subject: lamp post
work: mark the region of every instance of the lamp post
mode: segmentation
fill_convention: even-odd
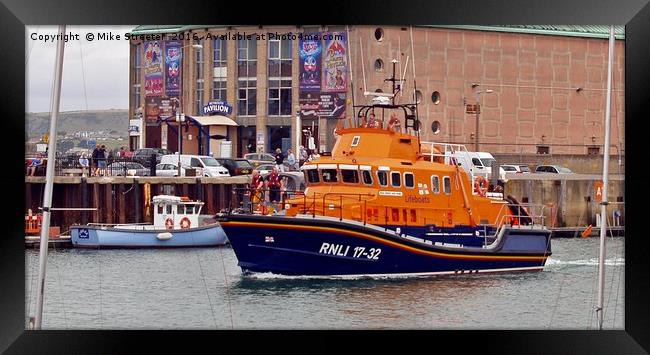
[[[185,121],[185,114],[183,113],[176,113],[176,122],[178,122],[178,172],[178,176],[181,177],[181,158],[182,148],[181,150],[182,144],[182,125]]]
[[[479,127],[480,107],[480,97],[481,93],[485,92],[486,93],[491,93],[494,91],[491,89],[487,89],[484,91],[480,90],[476,91],[476,118],[475,139],[475,151],[478,152],[479,150]],[[477,88],[481,84],[473,83],[472,86],[473,89]]]

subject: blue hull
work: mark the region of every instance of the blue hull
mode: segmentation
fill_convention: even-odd
[[[165,230],[150,230],[146,231],[138,230],[131,230],[107,228],[103,229],[99,226],[74,226],[70,228],[71,236],[71,240],[74,247],[100,248],[158,248],[181,247],[198,247],[223,245],[228,241],[226,235],[223,230],[217,223],[213,225],[187,229]],[[166,240],[160,240],[156,237],[161,233],[167,232],[171,233],[172,237]]]
[[[547,258],[551,255],[549,230],[504,229],[503,233],[489,248],[466,246],[439,245],[423,239],[400,236],[384,229],[346,221],[273,216],[237,215],[225,215],[217,218],[225,231],[238,259],[238,264],[244,272],[267,272],[288,275],[325,276],[363,276],[418,275],[511,271],[542,271]]]

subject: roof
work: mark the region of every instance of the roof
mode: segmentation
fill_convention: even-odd
[[[419,26],[417,27],[451,28],[468,30],[491,31],[513,33],[522,33],[578,37],[595,38],[601,38],[605,39],[609,37],[609,26],[605,25],[491,25],[487,26],[473,25],[434,25],[430,26]],[[140,25],[133,29],[130,33],[135,35],[144,34],[155,34],[185,32],[196,29],[204,29],[227,28],[226,26],[220,25]],[[615,39],[625,39],[625,26],[615,26]]]
[[[203,126],[211,126],[215,125],[226,126],[239,126],[236,122],[229,118],[225,116],[220,115],[204,116],[192,116],[186,115],[186,117],[189,117],[198,123]]]

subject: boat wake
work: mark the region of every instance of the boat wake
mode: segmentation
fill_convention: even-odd
[[[596,266],[600,263],[597,258],[593,258],[586,260],[558,260],[551,258],[549,258],[546,263],[546,266],[559,265],[568,265],[591,266]],[[605,266],[625,266],[625,259],[621,258],[613,258],[605,260]]]

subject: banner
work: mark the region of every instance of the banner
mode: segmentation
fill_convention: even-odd
[[[346,93],[335,93],[331,94],[327,93],[321,93],[319,101],[319,108],[318,115],[325,118],[338,119],[345,118],[346,100]]]
[[[146,98],[145,111],[145,117],[147,122],[156,122],[159,116],[160,112],[161,97],[150,97]]]
[[[163,64],[162,51],[159,41],[146,41],[145,44],[144,60],[145,80],[145,97],[162,95],[163,91]]]
[[[139,119],[130,119],[129,122],[129,136],[138,136],[140,135],[140,131],[141,123]]]
[[[300,119],[317,119],[320,107],[319,102],[320,96],[320,92],[303,92],[301,91],[299,95],[300,115]]]
[[[210,101],[208,104],[203,106],[203,115],[206,116],[219,114],[223,115],[228,116],[232,113],[232,106],[226,102],[220,101]]]
[[[346,92],[348,79],[347,74],[347,54],[345,33],[332,32],[323,37],[326,39],[323,53],[323,74],[322,91],[327,93],[334,92]]]
[[[300,72],[299,87],[300,91],[314,91],[319,92],[321,88],[321,59],[322,45],[320,39],[316,40],[306,40],[301,38],[299,41],[299,64]]]
[[[181,70],[182,66],[181,57],[182,43],[177,41],[167,41],[165,44],[165,83],[166,95],[170,97],[176,97],[180,95],[181,87]]]

